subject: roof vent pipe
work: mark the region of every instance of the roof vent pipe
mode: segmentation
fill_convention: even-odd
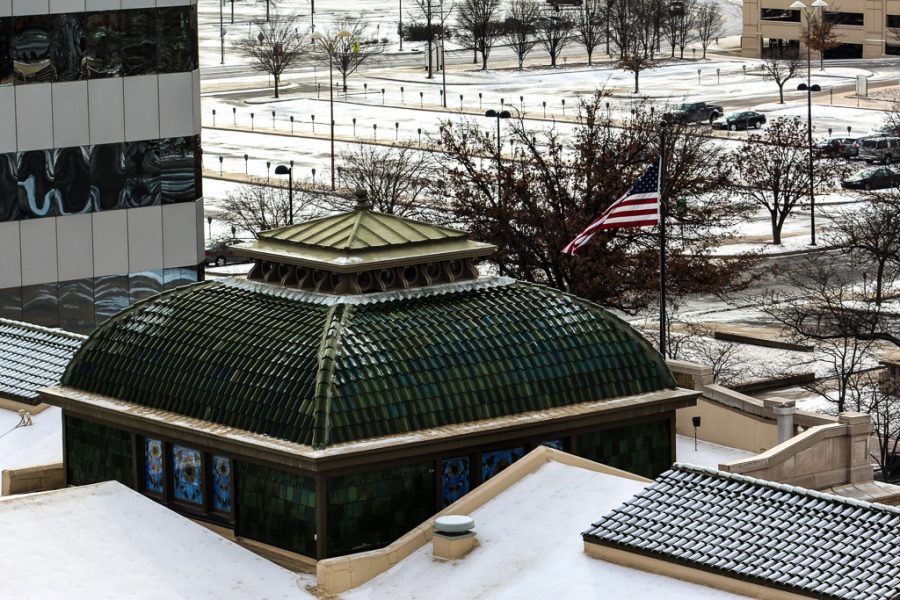
[[[794,415],[796,411],[796,406],[794,401],[786,401],[773,405],[772,409],[776,419],[778,438],[778,444],[782,443],[792,438],[794,434]]]
[[[454,515],[448,515],[435,518],[433,541],[433,556],[449,560],[455,560],[465,557],[476,545],[474,526],[474,520],[468,516]]]

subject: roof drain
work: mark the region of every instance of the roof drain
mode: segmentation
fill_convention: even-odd
[[[454,515],[449,515],[436,518],[434,524],[433,547],[433,556],[448,560],[455,560],[463,558],[477,545],[474,529],[474,520],[468,516]]]

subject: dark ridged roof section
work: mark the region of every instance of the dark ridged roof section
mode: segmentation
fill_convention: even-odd
[[[892,600],[900,591],[900,509],[851,500],[804,489],[688,465],[677,464],[631,500],[596,523],[582,535],[588,541],[702,569],[815,598],[854,600]]]
[[[0,397],[31,403],[38,399],[37,389],[58,384],[65,368],[85,337],[80,335],[57,329],[50,329],[16,321],[0,319]]]
[[[667,368],[645,341],[628,326],[599,308],[547,288],[519,283],[452,294],[357,306],[342,339],[340,358],[333,378],[340,395],[332,404],[330,415],[330,440],[335,442],[421,429],[651,391],[675,385]]]
[[[329,308],[215,283],[202,283],[173,290],[131,307],[100,327],[85,344],[67,369],[62,384],[151,407],[279,438],[300,442],[313,428],[313,405],[320,341]]]
[[[517,283],[390,295],[356,303],[334,299],[331,307],[312,295],[248,284],[206,283],[166,293],[133,308],[100,327],[73,361],[63,383],[77,388],[316,447],[366,438],[676,387],[673,378],[658,354],[626,324],[595,306],[548,288]]]

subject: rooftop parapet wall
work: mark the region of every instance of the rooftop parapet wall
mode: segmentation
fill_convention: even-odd
[[[840,415],[837,423],[815,426],[755,457],[719,465],[720,470],[817,490],[848,484],[872,482],[873,474],[868,451],[868,442],[872,429],[871,419],[868,415],[847,412]]]

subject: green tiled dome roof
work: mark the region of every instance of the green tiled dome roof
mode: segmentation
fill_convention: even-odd
[[[135,305],[99,327],[71,361],[62,384],[147,406],[316,447],[325,445],[676,387],[673,377],[656,351],[628,325],[593,304],[548,288],[500,279],[359,297],[325,296],[246,282],[206,282],[174,290]]]

